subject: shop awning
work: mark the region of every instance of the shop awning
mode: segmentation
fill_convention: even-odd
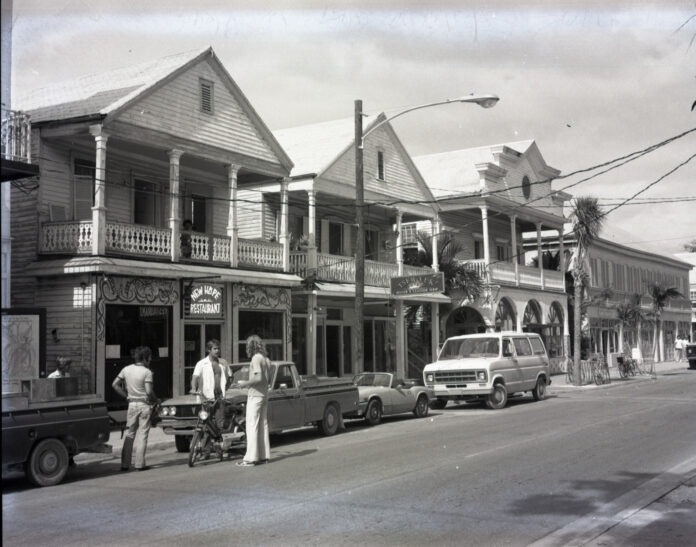
[[[376,287],[372,286],[365,286],[364,293],[366,299],[391,300],[402,300],[406,302],[412,302],[441,303],[446,304],[451,302],[450,297],[439,293],[429,293],[405,295],[396,296],[392,295],[389,288]],[[326,296],[355,298],[355,284],[315,282],[315,286],[319,296]]]
[[[34,262],[25,269],[25,273],[39,277],[73,274],[104,274],[173,279],[187,279],[208,278],[221,282],[228,282],[270,286],[294,287],[301,285],[302,279],[294,274],[275,272],[267,272],[188,264],[165,262],[159,263],[117,258],[89,256]]]

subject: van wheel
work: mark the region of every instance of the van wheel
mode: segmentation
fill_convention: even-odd
[[[535,388],[532,390],[532,394],[535,401],[539,401],[545,399],[546,395],[546,381],[544,377],[539,377],[536,384]]]
[[[505,407],[508,399],[507,390],[504,384],[498,383],[493,386],[493,392],[487,396],[486,404],[489,409],[499,410]]]
[[[335,404],[329,404],[325,409],[323,418],[319,425],[319,429],[324,436],[333,436],[337,431],[340,424],[340,415],[338,409]]]
[[[378,424],[381,422],[382,414],[382,407],[381,403],[379,399],[373,399],[369,401],[365,414],[365,418],[368,423],[373,426]]]
[[[49,438],[41,441],[35,446],[26,465],[25,471],[30,482],[37,486],[52,486],[61,482],[67,473],[70,458],[66,447],[60,440]]]

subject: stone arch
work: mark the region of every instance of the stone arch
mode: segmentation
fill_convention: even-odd
[[[480,332],[485,332],[486,328],[485,320],[478,310],[472,307],[467,306],[463,306],[452,312],[448,317],[445,326],[445,336],[448,337],[464,334],[472,334]]]
[[[559,302],[555,301],[550,304],[543,336],[547,351],[552,362],[556,359],[563,357],[564,351],[564,311],[562,306]]]
[[[515,304],[511,300],[506,297],[503,297],[498,304],[495,314],[495,331],[516,331],[517,320]]]
[[[528,301],[524,311],[522,324],[524,329],[528,328],[534,329],[539,327],[543,324],[541,307],[538,301],[533,299]]]

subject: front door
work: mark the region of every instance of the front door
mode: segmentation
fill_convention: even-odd
[[[134,362],[132,351],[139,346],[146,346],[151,349],[152,357],[150,368],[153,372],[154,390],[158,398],[168,398],[172,396],[171,318],[171,308],[166,306],[114,305],[106,305],[106,351],[104,395],[109,408],[125,408],[128,404],[112,389],[112,383],[122,368]]]

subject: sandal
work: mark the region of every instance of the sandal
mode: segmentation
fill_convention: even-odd
[[[249,467],[254,466],[257,464],[254,462],[250,462],[243,460],[240,461],[235,464],[238,466],[245,467]]]

